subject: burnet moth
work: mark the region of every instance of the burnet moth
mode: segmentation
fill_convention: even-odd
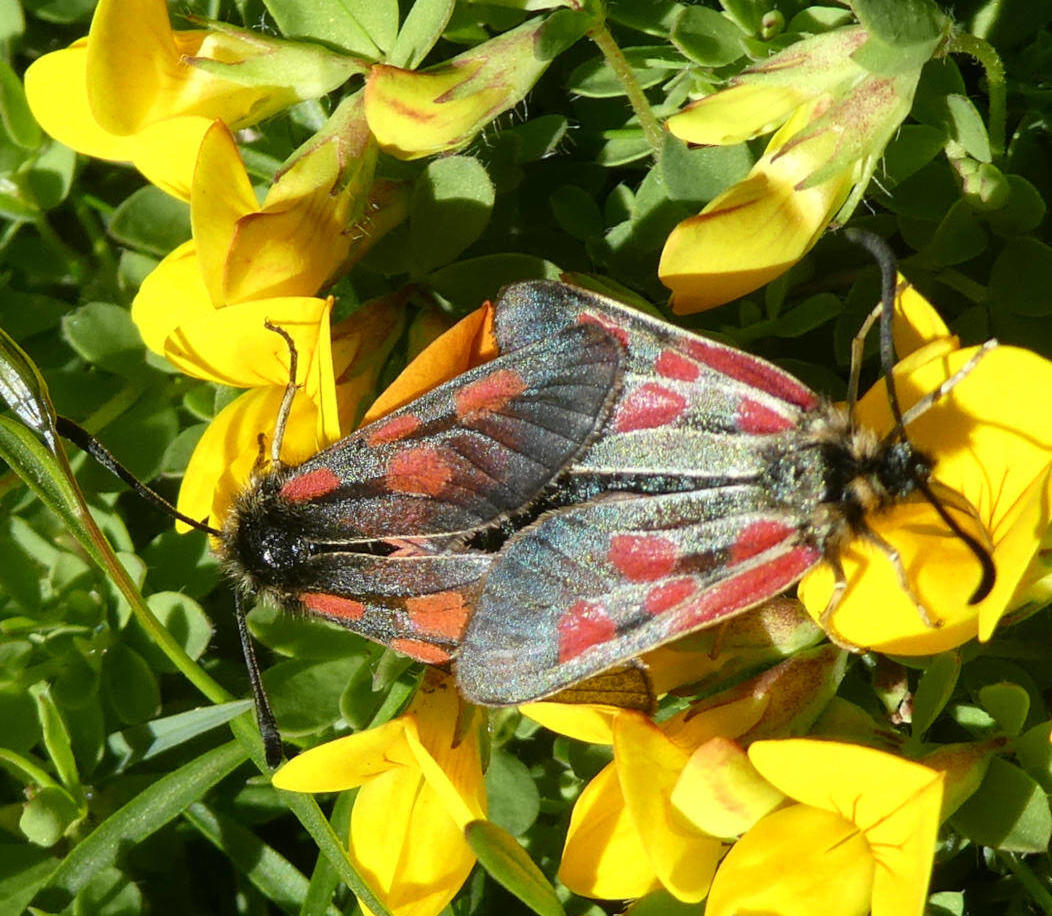
[[[839,573],[827,620],[844,586],[837,554],[847,539],[873,537],[865,516],[918,490],[932,502],[949,528],[971,548],[983,570],[973,604],[992,588],[994,572],[988,553],[952,519],[927,485],[932,462],[906,439],[906,425],[968,372],[968,366],[903,416],[890,377],[894,265],[878,245],[884,278],[880,350],[897,429],[883,439],[855,424],[851,407],[836,407],[769,362],[654,319],[595,293],[551,281],[529,281],[507,287],[495,305],[495,331],[501,356],[454,379],[293,468],[276,459],[283,420],[279,420],[269,467],[261,464],[220,530],[179,516],[216,537],[218,554],[244,591],[336,622],[425,663],[451,665],[467,700],[501,706],[550,696],[619,666],[662,643],[726,619],[784,591],[823,558]],[[276,760],[281,745],[264,700],[238,594],[238,621],[270,760]],[[148,498],[161,499],[129,476],[99,444],[68,423],[61,430]],[[891,546],[879,542],[899,568],[903,589],[910,586]],[[858,390],[855,359],[849,404]]]

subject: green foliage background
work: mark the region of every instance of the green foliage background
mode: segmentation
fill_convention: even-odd
[[[160,652],[122,594],[92,561],[99,548],[50,457],[11,421],[0,432],[3,451],[38,471],[50,509],[10,470],[0,480],[0,912],[129,913],[350,913],[356,904],[302,825],[321,822],[300,803],[298,820],[228,732],[231,721],[244,733],[246,700],[211,706]],[[629,294],[662,303],[656,261],[669,230],[746,172],[763,144],[692,151],[670,137],[656,162],[609,67],[582,32],[582,13],[556,12],[558,33],[569,43],[527,99],[457,156],[408,164],[385,159],[380,172],[414,183],[410,218],[334,289],[341,311],[410,283],[452,316],[464,315],[511,280],[576,271],[612,278]],[[138,284],[163,255],[190,236],[187,207],[151,187],[130,167],[83,159],[41,134],[25,104],[19,76],[30,61],[86,33],[92,0],[0,0],[0,278],[0,324],[36,362],[58,410],[95,432],[133,472],[173,499],[189,453],[209,420],[237,393],[180,376],[144,350],[127,308]],[[904,270],[968,344],[993,336],[1052,355],[1052,252],[1048,239],[1052,43],[1050,2],[975,0],[949,5],[954,18],[997,48],[1008,76],[1008,144],[997,162],[1009,192],[992,206],[966,194],[942,152],[949,142],[978,162],[991,161],[983,73],[971,59],[959,56],[928,65],[911,118],[895,138],[855,222],[893,239]],[[944,837],[933,884],[932,913],[1051,913],[1048,690],[1052,682],[1052,624],[1040,613],[982,645],[893,672],[900,692],[887,689],[888,671],[856,662],[840,693],[883,719],[907,686],[915,691],[915,734],[942,743],[998,734],[1019,737],[1013,761],[1000,760]],[[608,6],[608,21],[659,117],[806,31],[847,20],[844,8],[755,0],[687,5],[665,0],[617,0]],[[79,454],[72,460],[92,516],[155,614],[185,651],[235,697],[248,692],[231,618],[232,599],[201,534],[175,535],[170,524]],[[876,297],[877,275],[864,254],[829,236],[791,273],[746,299],[678,323],[721,336],[779,363],[822,391],[842,394],[848,343]],[[283,731],[304,746],[391,718],[410,696],[420,669],[342,630],[259,607],[250,619],[263,648],[266,681]],[[609,752],[553,736],[508,711],[493,715],[488,783],[493,817],[553,879],[572,802]],[[435,44],[425,62],[440,61],[524,20],[523,2],[458,3],[443,27],[440,3],[418,2],[417,40]],[[328,23],[334,4],[245,0],[234,4],[191,2],[174,9],[346,47],[354,38]],[[251,176],[264,184],[291,151],[323,124],[330,105],[324,100],[303,104],[239,137]],[[527,910],[479,868],[451,908],[458,914]],[[777,9],[787,27],[766,43],[759,38],[762,15]],[[686,911],[660,894],[646,903],[656,914]],[[569,913],[601,910],[560,890]],[[404,362],[404,341],[384,373],[389,380]],[[334,821],[346,824],[349,799],[336,800]]]

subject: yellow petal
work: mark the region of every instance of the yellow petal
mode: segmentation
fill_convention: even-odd
[[[475,858],[463,837],[462,829],[449,816],[439,796],[414,767],[388,771],[368,782],[359,792],[352,811],[349,852],[352,863],[381,898],[394,916],[437,916],[459,890],[474,865]]]
[[[418,355],[370,407],[362,421],[364,425],[406,404],[440,384],[451,379],[472,367],[493,358],[498,353],[492,329],[492,307],[487,304],[465,317]]]
[[[797,739],[757,742],[749,747],[749,758],[762,776],[788,795],[808,805],[837,813],[860,827],[878,865],[873,878],[873,916],[921,916],[924,909],[938,829],[943,792],[944,775],[929,768],[871,748],[828,741]]]
[[[518,708],[521,713],[552,731],[587,743],[608,745],[613,743],[612,722],[618,711],[615,707],[581,704],[567,704],[552,702],[525,703]]]
[[[809,250],[847,196],[855,179],[854,169],[844,171],[815,186],[802,189],[798,187],[818,166],[822,152],[806,144],[788,149],[781,149],[808,118],[809,107],[804,108],[782,127],[747,177],[711,201],[700,214],[684,221],[674,228],[663,249],[659,270],[661,281],[673,291],[672,308],[679,314],[687,314],[722,304],[760,287],[788,269]]]
[[[869,912],[875,865],[866,840],[854,824],[837,814],[804,805],[796,805],[770,813],[733,846],[717,872],[706,906],[706,916],[737,916],[748,913],[788,916],[863,916]]]
[[[180,245],[167,255],[142,282],[131,306],[131,315],[147,347],[158,355],[164,355],[166,338],[184,321],[191,321],[210,314],[215,310],[203,280],[197,256],[195,242],[191,240]]]
[[[614,721],[614,741],[615,763],[628,810],[655,872],[666,889],[679,899],[688,902],[697,902],[705,897],[722,852],[720,841],[702,833],[671,804],[671,795],[689,755],[665,736],[658,727],[641,714],[623,711]]]
[[[182,200],[189,201],[198,151],[204,136],[212,124],[212,118],[193,115],[187,115],[167,119],[148,125],[135,135],[131,158],[134,165],[149,181],[168,193]]]
[[[732,837],[743,833],[782,802],[785,796],[759,775],[742,749],[733,740],[715,738],[702,745],[692,754],[677,781],[671,797],[672,805],[701,830],[712,836]]]
[[[191,455],[180,489],[176,508],[193,519],[211,519],[211,524],[221,526],[239,493],[244,489],[260,456],[269,459],[269,444],[284,392],[281,387],[251,389],[226,406],[211,422]],[[321,441],[318,436],[319,419],[316,404],[306,397],[294,398],[281,454],[286,464],[297,465],[329,443]],[[181,532],[188,529],[178,521],[175,528]]]
[[[669,119],[666,124],[672,134],[690,143],[704,145],[726,145],[738,143],[773,131],[788,119],[795,109],[807,100],[808,94],[799,88],[791,86],[768,86],[746,83],[731,87],[699,100]]]
[[[413,759],[405,739],[405,724],[403,719],[395,719],[376,727],[323,744],[299,754],[272,775],[272,784],[279,789],[298,792],[335,792],[359,786],[378,775],[395,768],[413,767]]]
[[[642,839],[627,811],[615,768],[611,763],[595,776],[579,797],[572,812],[559,872],[559,880],[576,894],[604,899],[627,899],[641,896],[661,886],[643,844]]]
[[[213,310],[185,320],[169,334],[165,344],[165,356],[184,372],[196,377],[235,387],[248,388],[271,385],[283,388],[290,380],[289,349],[284,339],[266,327],[267,322],[281,326],[292,337],[299,359],[298,382],[305,385],[304,392],[310,398],[317,392],[317,380],[313,378],[310,369],[314,354],[323,346],[331,353],[328,321],[330,306],[326,300],[300,297],[254,301]]]
[[[229,300],[226,295],[226,269],[227,261],[240,218],[259,209],[257,201],[230,130],[221,122],[216,120],[205,135],[198,153],[191,196],[191,219],[201,270],[212,301],[218,306],[227,304]]]
[[[935,308],[926,300],[906,278],[898,273],[897,280],[894,320],[892,326],[895,350],[900,360],[929,343],[950,337],[956,349],[957,343]]]

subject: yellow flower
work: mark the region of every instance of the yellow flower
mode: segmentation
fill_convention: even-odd
[[[463,836],[467,823],[485,817],[486,801],[479,747],[479,722],[473,721],[464,729],[460,717],[478,715],[464,709],[450,677],[430,668],[408,711],[397,719],[370,730],[332,741],[297,756],[274,774],[273,783],[279,789],[303,792],[334,792],[361,786],[352,809],[348,854],[355,867],[378,894],[393,916],[435,916],[448,904],[469,875],[476,859]]]
[[[94,14],[89,35],[64,50],[45,55],[28,67],[25,77],[26,94],[35,117],[50,135],[80,152],[102,159],[132,162],[148,179],[173,195],[188,200],[198,143],[214,118],[236,129],[254,123],[302,99],[317,97],[335,88],[362,69],[360,62],[315,46],[287,42],[228,27],[173,32],[164,0],[101,0]]]
[[[538,18],[480,44],[446,62],[419,72],[378,64],[369,73],[365,92],[365,109],[369,124],[382,149],[391,155],[407,160],[463,148],[489,122],[522,100],[550,63],[551,57],[538,52],[546,20]]]
[[[857,54],[871,39],[863,29],[856,27],[823,34],[795,44],[736,77],[729,88],[701,100],[668,121],[669,131],[688,142],[702,144],[735,144],[780,127],[747,177],[712,200],[699,214],[680,223],[668,237],[659,266],[659,276],[672,291],[672,308],[682,315],[719,305],[752,291],[783,273],[807,252],[834,217],[844,222],[859,200],[889,139],[909,110],[923,61],[912,60],[892,73],[868,71],[856,62]]]
[[[782,801],[782,794],[759,778],[740,747],[754,739],[807,728],[831,697],[844,670],[844,653],[829,645],[801,653],[760,676],[694,706],[656,725],[640,713],[599,707],[570,707],[555,702],[523,705],[522,712],[549,728],[585,741],[613,744],[614,760],[584,789],[572,812],[559,878],[575,893],[609,899],[639,897],[662,885],[681,901],[694,902],[704,899],[727,839],[749,827]]]
[[[364,128],[316,138],[274,183],[262,205],[258,203],[227,126],[213,121],[200,143],[191,193],[192,240],[178,247],[145,279],[132,305],[132,315],[148,347],[190,375],[220,384],[252,390],[231,403],[218,415],[193,451],[177,504],[188,515],[220,521],[260,455],[259,432],[268,440],[290,375],[288,346],[265,323],[280,325],[292,336],[299,358],[298,391],[283,443],[282,460],[296,465],[349,431],[401,326],[402,301],[397,298],[363,309],[330,332],[331,302],[312,295],[331,277],[358,258],[405,213],[403,196],[382,185],[373,199],[369,219],[352,222],[364,208],[376,150],[361,119],[360,98],[339,109],[340,123]]]
[[[926,767],[870,748],[825,741],[798,739],[754,742],[747,751],[750,763],[773,787],[799,803],[780,808],[762,818],[733,847],[718,869],[706,907],[706,916],[728,916],[748,912],[803,916],[819,912],[833,916],[921,916],[924,910],[942,803],[944,775]]]
[[[933,480],[959,524],[987,546],[996,568],[996,582],[990,594],[976,606],[968,603],[980,579],[980,564],[962,540],[951,532],[927,501],[917,496],[866,518],[870,527],[899,551],[912,587],[921,603],[940,624],[937,629],[925,624],[883,551],[858,538],[840,555],[849,586],[831,619],[834,633],[851,644],[894,654],[925,655],[952,648],[974,637],[988,639],[1003,614],[1017,603],[1016,593],[1029,585],[1028,571],[1052,519],[1052,408],[1044,394],[1052,384],[1052,363],[1027,350],[1004,346],[986,353],[970,373],[906,430],[911,443],[934,460]],[[958,370],[977,352],[975,348],[960,349],[931,306],[908,285],[900,295],[898,306],[905,325],[897,328],[897,348],[904,357],[895,369],[895,383],[904,411]],[[893,425],[883,380],[858,402],[859,424],[885,434]],[[833,574],[822,564],[802,580],[798,595],[814,618],[821,616],[833,588]]]

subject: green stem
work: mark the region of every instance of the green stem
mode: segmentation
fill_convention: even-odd
[[[630,104],[655,155],[659,155],[663,142],[663,131],[648,101],[625,56],[613,38],[604,21],[599,19],[588,34],[594,42],[598,46],[608,65],[624,89]]]
[[[82,421],[80,425],[90,433],[94,434],[111,423],[134,405],[142,395],[144,388],[143,384],[127,383],[120,390]]]
[[[63,262],[68,265],[71,274],[77,282],[82,281],[87,274],[87,265],[84,259],[61,239],[51,226],[46,217],[42,215],[32,222],[43,242],[58,254]]]
[[[968,33],[961,32],[953,36],[950,46],[951,52],[968,54],[978,61],[984,69],[987,79],[989,101],[988,105],[989,135],[993,160],[997,161],[1004,155],[1006,138],[1006,87],[1004,65],[994,48],[986,41]]]
[[[79,224],[90,241],[92,254],[101,267],[99,272],[101,276],[108,279],[112,285],[116,278],[118,267],[105,232],[99,222],[97,213],[88,201],[76,198],[73,202],[73,210]]]
[[[997,852],[996,855],[999,861],[1006,866],[1023,886],[1033,902],[1046,914],[1052,914],[1052,896],[1040,880],[1017,856],[1003,852]]]
[[[987,288],[959,271],[951,269],[945,269],[938,273],[937,278],[940,282],[960,293],[976,304],[983,305],[987,303]]]

